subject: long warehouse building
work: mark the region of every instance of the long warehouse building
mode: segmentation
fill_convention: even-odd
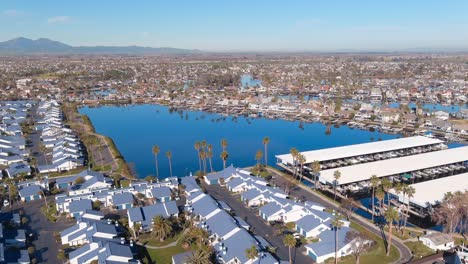
[[[445,194],[449,192],[454,193],[458,191],[465,192],[463,191],[468,191],[468,173],[463,173],[458,175],[450,176],[446,177],[424,182],[417,183],[411,185],[415,190],[414,196],[410,199],[410,203],[420,208],[425,208],[430,207],[436,205],[442,201]],[[401,193],[397,195],[395,191],[391,189],[390,193],[395,196],[398,196],[398,200],[402,202],[407,204],[408,197],[404,196]]]
[[[380,178],[382,177],[410,175],[414,172],[442,166],[456,164],[466,169],[468,158],[468,146],[465,147],[461,147],[431,152],[415,155],[401,157],[355,165],[347,166],[335,169],[328,169],[320,172],[320,181],[323,183],[333,184],[335,180],[334,177],[334,172],[338,171],[342,174],[338,181],[337,185],[345,185],[369,180],[373,174]]]
[[[305,156],[306,160],[305,164],[309,164],[315,161],[319,161],[324,168],[326,165],[336,161],[340,161],[357,157],[373,155],[382,153],[386,153],[398,151],[407,151],[419,148],[427,148],[424,152],[429,151],[439,150],[445,147],[442,140],[423,136],[415,136],[411,137],[365,143],[317,150],[300,152]],[[276,155],[278,162],[287,165],[293,165],[292,154],[283,154],[281,155]],[[417,154],[415,151],[410,154]],[[403,155],[410,155],[407,153]]]

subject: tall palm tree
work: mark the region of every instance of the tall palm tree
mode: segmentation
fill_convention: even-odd
[[[289,251],[289,260],[290,264],[292,264],[293,263],[291,249],[297,245],[297,241],[295,237],[291,234],[288,234],[284,237],[283,242],[284,246],[288,247]]]
[[[253,260],[256,259],[259,253],[257,247],[254,245],[252,245],[252,246],[248,248],[245,250],[246,256],[249,260]]]
[[[226,169],[226,162],[228,158],[229,155],[227,151],[224,150],[220,155],[220,156],[223,161],[223,169]]]
[[[171,151],[167,151],[166,153],[166,157],[168,158],[170,173],[170,177],[172,177],[172,162],[171,157],[172,159],[172,155]]]
[[[383,210],[383,205],[385,197],[385,192],[383,190],[382,186],[379,186],[379,188],[377,188],[375,195],[379,202],[379,215],[382,216]]]
[[[312,165],[312,169],[314,176],[314,187],[315,191],[317,189],[318,177],[318,176],[320,172],[320,165],[319,161],[315,160],[316,161],[313,161]]]
[[[398,213],[393,207],[389,207],[386,212],[385,215],[385,219],[389,228],[389,232],[387,248],[387,254],[385,255],[389,256],[391,247],[392,237],[393,222],[398,221],[399,217]]]
[[[206,156],[207,156],[205,151],[206,150],[202,149],[199,154],[200,156],[201,161],[202,159],[202,170],[203,174],[206,174]]]
[[[207,147],[207,151],[206,155],[209,161],[210,169],[211,172],[213,172],[212,160],[213,154],[213,146],[210,144],[208,144]]]
[[[339,229],[343,226],[343,222],[341,221],[343,218],[341,214],[337,213],[335,213],[335,216],[332,222],[331,223],[332,230],[335,232],[335,264],[339,263],[338,262],[338,233]]]
[[[155,216],[157,217],[153,218],[152,235],[159,239],[161,242],[163,241],[172,233],[173,229],[170,221],[160,216]]]
[[[210,260],[210,252],[201,248],[197,248],[191,252],[191,255],[187,257],[184,261],[184,263],[191,264],[209,264],[213,263]]]
[[[263,141],[264,146],[265,160],[265,166],[267,166],[268,160],[268,145],[270,142],[270,138],[268,137],[264,137],[262,143]]]
[[[156,170],[156,178],[159,179],[158,156],[158,155],[160,152],[160,147],[158,145],[154,145],[152,149],[153,155],[154,155]]]
[[[290,155],[291,153],[294,168],[293,173],[293,177],[295,180],[296,176],[297,164],[296,165],[297,161],[297,154],[300,152],[294,147],[290,149]]]
[[[372,191],[372,197],[371,201],[372,205],[372,222],[374,223],[375,205],[375,201],[374,203],[375,197],[375,189],[379,186],[380,182],[378,177],[376,175],[372,175],[370,179],[370,184]]]
[[[336,190],[338,183],[338,182],[341,177],[341,172],[339,170],[335,170],[337,171],[334,171],[333,175],[334,179],[334,185],[333,183],[334,189],[334,200],[336,200]]]
[[[300,183],[302,180],[303,176],[303,172],[304,164],[306,161],[306,159],[304,155],[300,153],[298,155],[298,161],[300,165]]]
[[[405,189],[406,195],[408,198],[408,203],[406,207],[406,211],[404,221],[404,228],[406,231],[407,222],[409,215],[409,210],[410,206],[409,200],[414,197],[414,195],[416,191],[414,187],[412,186],[407,186]]]
[[[201,149],[200,142],[198,141],[196,141],[194,145],[194,147],[197,152],[198,159],[199,163],[199,170],[202,171],[201,163],[200,152],[200,147]]]
[[[263,156],[263,152],[260,150],[258,150],[255,155],[255,158],[257,162],[257,168],[260,169],[260,160],[261,160]]]
[[[406,189],[404,184],[400,183],[397,183],[394,188],[394,191],[397,196],[402,193],[405,192]],[[400,220],[398,223],[398,230],[400,230],[401,226]]]
[[[222,151],[226,151],[227,149],[228,144],[227,139],[222,139],[221,142]]]
[[[389,179],[385,178],[383,180],[382,178],[381,184],[384,191],[385,193],[386,191],[387,199],[387,203],[388,203],[387,207],[389,207],[390,206],[389,191],[392,187],[392,183]]]

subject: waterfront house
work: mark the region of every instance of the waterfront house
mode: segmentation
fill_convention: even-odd
[[[216,184],[224,185],[225,182],[237,172],[236,168],[232,167],[234,166],[230,166],[228,167],[222,171],[211,174],[209,174],[205,176],[204,177],[205,182],[209,185]]]

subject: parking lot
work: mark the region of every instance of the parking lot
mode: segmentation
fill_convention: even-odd
[[[58,251],[61,246],[57,242],[54,233],[59,232],[77,223],[74,221],[66,221],[62,220],[55,223],[50,223],[40,209],[44,204],[44,200],[30,201],[32,202],[23,203],[17,202],[13,204],[12,211],[16,212],[22,209],[25,213],[25,216],[29,218],[26,230],[26,234],[32,234],[33,239],[33,243],[36,249],[36,256],[38,263],[61,263],[57,258]],[[48,201],[53,201],[53,197],[48,197]],[[3,211],[9,211],[9,208],[3,208]]]

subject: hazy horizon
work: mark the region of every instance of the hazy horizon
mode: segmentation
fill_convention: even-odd
[[[407,1],[399,0],[386,3],[374,1],[294,1],[290,3],[279,1],[256,1],[252,3],[244,0],[233,2],[205,1],[196,2],[188,1],[169,2],[151,1],[140,1],[136,3],[108,1],[97,1],[64,2],[55,0],[37,1],[0,1],[0,23],[7,26],[0,31],[0,39],[4,41],[18,37],[35,38],[47,38],[75,46],[122,46],[169,47],[219,52],[305,52],[362,51],[402,51],[418,49],[433,50],[468,50],[468,16],[464,15],[468,7],[468,1]]]

